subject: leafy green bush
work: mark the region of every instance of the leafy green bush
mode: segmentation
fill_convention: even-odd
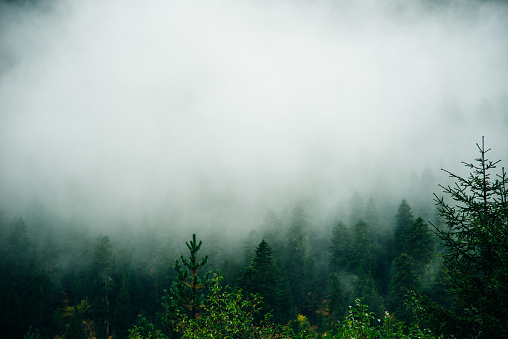
[[[324,334],[322,339],[343,339],[360,338],[365,339],[369,338],[390,339],[407,339],[416,338],[429,339],[442,338],[433,334],[428,330],[423,330],[415,326],[408,328],[403,322],[399,321],[386,311],[382,319],[376,319],[373,315],[373,313],[368,310],[368,306],[362,304],[360,299],[356,299],[354,308],[350,306],[347,318],[336,326],[333,330]]]
[[[262,313],[262,298],[257,295],[250,295],[247,299],[242,295],[242,291],[231,291],[230,287],[222,288],[221,283],[223,277],[219,274],[214,274],[212,279],[213,283],[211,290],[204,308],[203,317],[194,319],[186,317],[183,323],[183,338],[190,338],[194,339],[205,338],[236,338],[240,339],[247,338],[298,338],[289,327],[274,324],[271,320],[271,314],[265,314],[261,321],[257,321]]]

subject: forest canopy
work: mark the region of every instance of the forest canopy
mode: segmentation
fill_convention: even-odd
[[[386,223],[371,196],[365,204],[357,194],[352,198],[350,218],[357,221],[349,225],[339,219],[329,227],[316,224],[303,206],[297,204],[284,219],[271,209],[263,223],[242,240],[233,243],[217,234],[206,235],[199,242],[195,233],[186,244],[189,257],[180,245],[168,240],[160,241],[158,233],[152,231],[127,234],[112,241],[109,235],[92,236],[87,229],[76,227],[58,228],[27,221],[22,217],[1,224],[1,327],[9,338],[316,338],[352,338],[360,335],[366,338],[503,338],[507,334],[508,290],[507,244],[508,224],[508,176],[499,161],[488,160],[489,150],[482,141],[478,146],[479,157],[473,162],[463,162],[470,173],[464,177],[444,169],[455,182],[441,186],[444,196],[435,193],[436,212],[431,223],[418,216],[404,198],[393,212],[393,224]]]

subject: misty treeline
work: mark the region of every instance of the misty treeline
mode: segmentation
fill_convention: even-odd
[[[382,210],[382,196],[377,199],[354,193],[349,200],[348,214],[330,224],[320,225],[302,203],[285,212],[269,210],[257,229],[240,239],[218,230],[189,235],[173,226],[168,233],[149,226],[112,234],[98,234],[76,221],[60,224],[39,206],[25,216],[10,220],[1,219],[0,288],[0,327],[4,338],[247,338],[414,338],[501,338],[507,336],[508,302],[508,178],[498,162],[487,160],[488,151],[482,143],[477,145],[480,156],[471,163],[464,163],[471,174],[465,177],[448,172],[453,183],[441,186],[444,196],[436,193],[434,201],[415,198],[411,203],[403,198],[394,209]],[[426,190],[436,189],[435,178],[429,169],[420,176]]]

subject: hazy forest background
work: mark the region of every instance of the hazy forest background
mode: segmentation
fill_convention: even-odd
[[[508,3],[500,0],[385,0],[166,1],[158,0],[132,1],[0,0],[0,336],[7,338],[248,338],[427,338],[506,337],[508,312],[507,209],[504,169],[508,156]]]

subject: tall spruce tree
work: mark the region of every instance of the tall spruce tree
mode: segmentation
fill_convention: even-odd
[[[202,241],[197,242],[196,238],[196,234],[193,234],[192,240],[186,244],[190,252],[190,257],[186,258],[182,255],[180,256],[181,264],[177,259],[173,267],[177,273],[177,278],[173,282],[169,292],[165,291],[162,305],[165,312],[165,321],[173,330],[177,332],[181,330],[180,326],[182,321],[185,316],[194,319],[200,314],[205,303],[205,292],[211,285],[210,273],[205,274],[203,278],[200,277],[199,273],[208,262],[208,257],[207,255],[199,261],[197,255],[202,245]]]
[[[414,219],[410,205],[403,199],[400,204],[397,211],[396,217],[396,221],[394,241],[394,259],[401,255],[400,254],[404,253],[408,253],[409,249],[408,244],[410,229],[414,221]]]
[[[442,197],[435,195],[440,214],[446,221],[447,228],[434,227],[445,248],[443,255],[445,274],[449,287],[455,298],[457,313],[446,310],[436,304],[421,296],[416,297],[415,309],[421,322],[439,332],[460,337],[491,338],[508,338],[508,177],[504,169],[493,175],[499,161],[488,160],[486,156],[490,149],[485,149],[483,138],[482,144],[477,146],[480,156],[472,163],[463,163],[472,171],[467,178],[445,170],[455,181],[455,186],[442,186],[443,192],[453,200],[451,204]]]
[[[273,261],[271,248],[264,239],[259,244],[249,266],[244,270],[241,280],[241,285],[247,293],[257,294],[263,298],[263,314],[272,313],[277,307],[278,302],[277,293],[277,277],[278,271]]]

